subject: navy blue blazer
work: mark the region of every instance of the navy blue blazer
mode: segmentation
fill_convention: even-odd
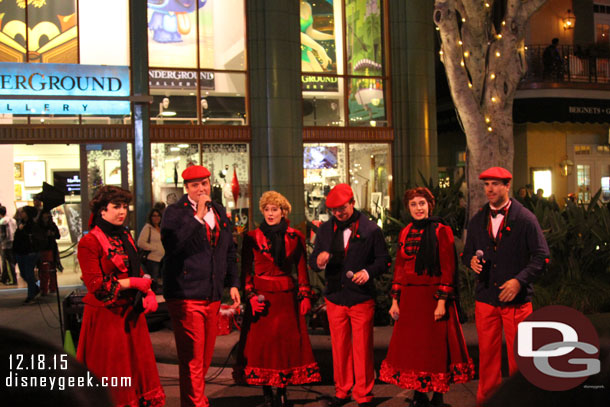
[[[539,224],[534,214],[515,199],[511,199],[511,204],[501,232],[503,237],[497,243],[490,236],[488,231],[489,213],[489,205],[483,206],[473,217],[470,221],[467,230],[467,238],[462,257],[463,264],[470,268],[471,257],[475,256],[477,250],[483,250],[485,263],[477,282],[475,294],[476,300],[495,306],[507,304],[523,304],[531,301],[533,290],[533,282],[544,270],[549,258],[549,249]],[[521,289],[519,293],[511,302],[505,303],[499,301],[500,285],[514,277],[521,283]]]
[[[375,286],[374,279],[387,271],[392,263],[389,255],[383,234],[380,228],[366,216],[360,213],[358,229],[350,237],[348,249],[344,259],[343,266],[340,276],[340,287],[338,291],[329,292],[328,287],[329,276],[325,273],[327,284],[325,295],[328,300],[335,304],[347,306],[352,306],[375,298]],[[319,254],[324,251],[331,252],[332,240],[334,233],[332,219],[321,225],[318,231],[313,252],[309,258],[309,265],[315,271],[320,272],[316,261]],[[357,272],[365,268],[369,275],[369,280],[363,285],[357,285],[345,276],[347,271]]]
[[[167,207],[163,215],[161,226],[161,238],[165,251],[163,278],[163,294],[166,299],[194,299],[215,301],[220,300],[226,283],[229,287],[239,287],[239,276],[237,271],[236,250],[232,234],[232,225],[227,217],[225,208],[216,202],[212,202],[213,208],[220,218],[220,233],[216,247],[211,247],[207,237],[206,227],[194,218],[194,213],[186,194],[178,202]]]

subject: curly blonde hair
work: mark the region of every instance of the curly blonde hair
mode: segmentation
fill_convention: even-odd
[[[291,205],[285,197],[279,193],[275,191],[265,191],[262,195],[259,201],[259,208],[262,214],[266,206],[270,204],[280,207],[284,216],[287,216],[291,211]]]

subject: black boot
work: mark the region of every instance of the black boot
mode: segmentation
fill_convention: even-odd
[[[289,406],[287,398],[287,392],[285,387],[283,388],[277,388],[276,396],[275,401],[275,406],[273,407],[287,407]]]
[[[451,407],[451,405],[447,404],[444,403],[443,394],[444,393],[434,392],[430,404],[435,407]]]
[[[426,393],[415,391],[411,403],[410,402],[411,407],[428,407],[430,404]]]
[[[263,386],[263,392],[264,400],[260,407],[274,407],[274,401],[272,387],[270,386]]]

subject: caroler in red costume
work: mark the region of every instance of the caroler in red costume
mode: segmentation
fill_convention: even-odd
[[[151,278],[144,278],[136,253],[136,247],[128,229],[123,224],[127,215],[128,205],[132,197],[129,191],[113,186],[104,186],[99,189],[90,203],[91,213],[90,232],[81,239],[78,246],[78,259],[81,267],[83,280],[88,292],[83,300],[85,307],[76,358],[85,364],[88,369],[98,377],[130,377],[132,382],[129,386],[109,388],[116,406],[162,406],[165,402],[165,395],[160,383],[149,333],[143,313],[153,312],[158,308],[155,296],[150,288]],[[141,303],[135,299],[142,297]]]
[[[286,217],[291,212],[291,205],[285,197],[274,191],[267,191],[262,196],[258,205],[265,219],[259,228],[245,234],[242,252],[242,277],[248,302],[245,320],[242,328],[237,360],[233,375],[236,382],[262,386],[265,400],[264,405],[282,407],[286,405],[286,386],[316,382],[321,380],[318,366],[314,358],[304,318],[305,314],[311,310],[311,290],[306,265],[306,255],[304,238],[301,232],[289,227]],[[298,270],[298,288],[292,276],[294,267]],[[277,387],[277,392],[274,400],[272,387]]]
[[[379,379],[403,388],[415,390],[411,406],[426,406],[430,403],[425,393],[433,391],[432,405],[443,406],[443,394],[447,392],[450,384],[467,382],[474,377],[474,365],[469,356],[457,314],[455,302],[455,285],[456,255],[452,230],[438,217],[428,217],[434,207],[435,199],[427,188],[420,187],[406,191],[404,201],[413,219],[400,233],[396,257],[390,314],[397,320],[395,324],[386,359],[382,362]]]

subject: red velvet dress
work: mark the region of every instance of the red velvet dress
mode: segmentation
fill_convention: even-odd
[[[163,406],[165,402],[165,395],[159,379],[155,358],[145,318],[143,314],[131,319],[132,304],[134,296],[133,290],[119,291],[119,279],[129,277],[128,272],[129,263],[120,239],[106,235],[97,227],[81,239],[78,246],[78,258],[82,272],[82,278],[88,290],[88,294],[83,299],[85,306],[77,353],[77,359],[85,364],[88,369],[99,378],[107,377],[110,384],[112,378],[128,377],[132,380],[130,386],[108,387],[116,406]],[[131,243],[135,245],[129,236]]]
[[[438,223],[436,230],[441,276],[431,276],[426,273],[419,275],[415,272],[415,260],[423,230],[415,230],[410,223],[400,233],[394,272],[393,296],[400,296],[400,316],[394,327],[386,359],[381,363],[380,380],[405,388],[423,392],[433,391],[443,393],[448,392],[450,383],[464,383],[474,378],[474,365],[469,356],[455,305],[451,300],[453,293],[454,277],[456,268],[453,235],[450,227]],[[434,312],[439,298],[447,299],[445,317],[438,321],[434,321]]]
[[[242,277],[247,297],[264,294],[266,306],[264,312],[253,316],[248,306],[242,328],[236,366],[232,372],[236,383],[280,387],[316,382],[321,380],[318,366],[314,358],[304,317],[300,313],[299,299],[310,296],[311,291],[306,267],[304,238],[300,232],[288,227],[285,237],[286,259],[282,269],[276,266],[270,251],[269,243],[260,229],[248,232],[244,238],[242,256]],[[298,289],[291,273],[295,265],[298,272]]]

